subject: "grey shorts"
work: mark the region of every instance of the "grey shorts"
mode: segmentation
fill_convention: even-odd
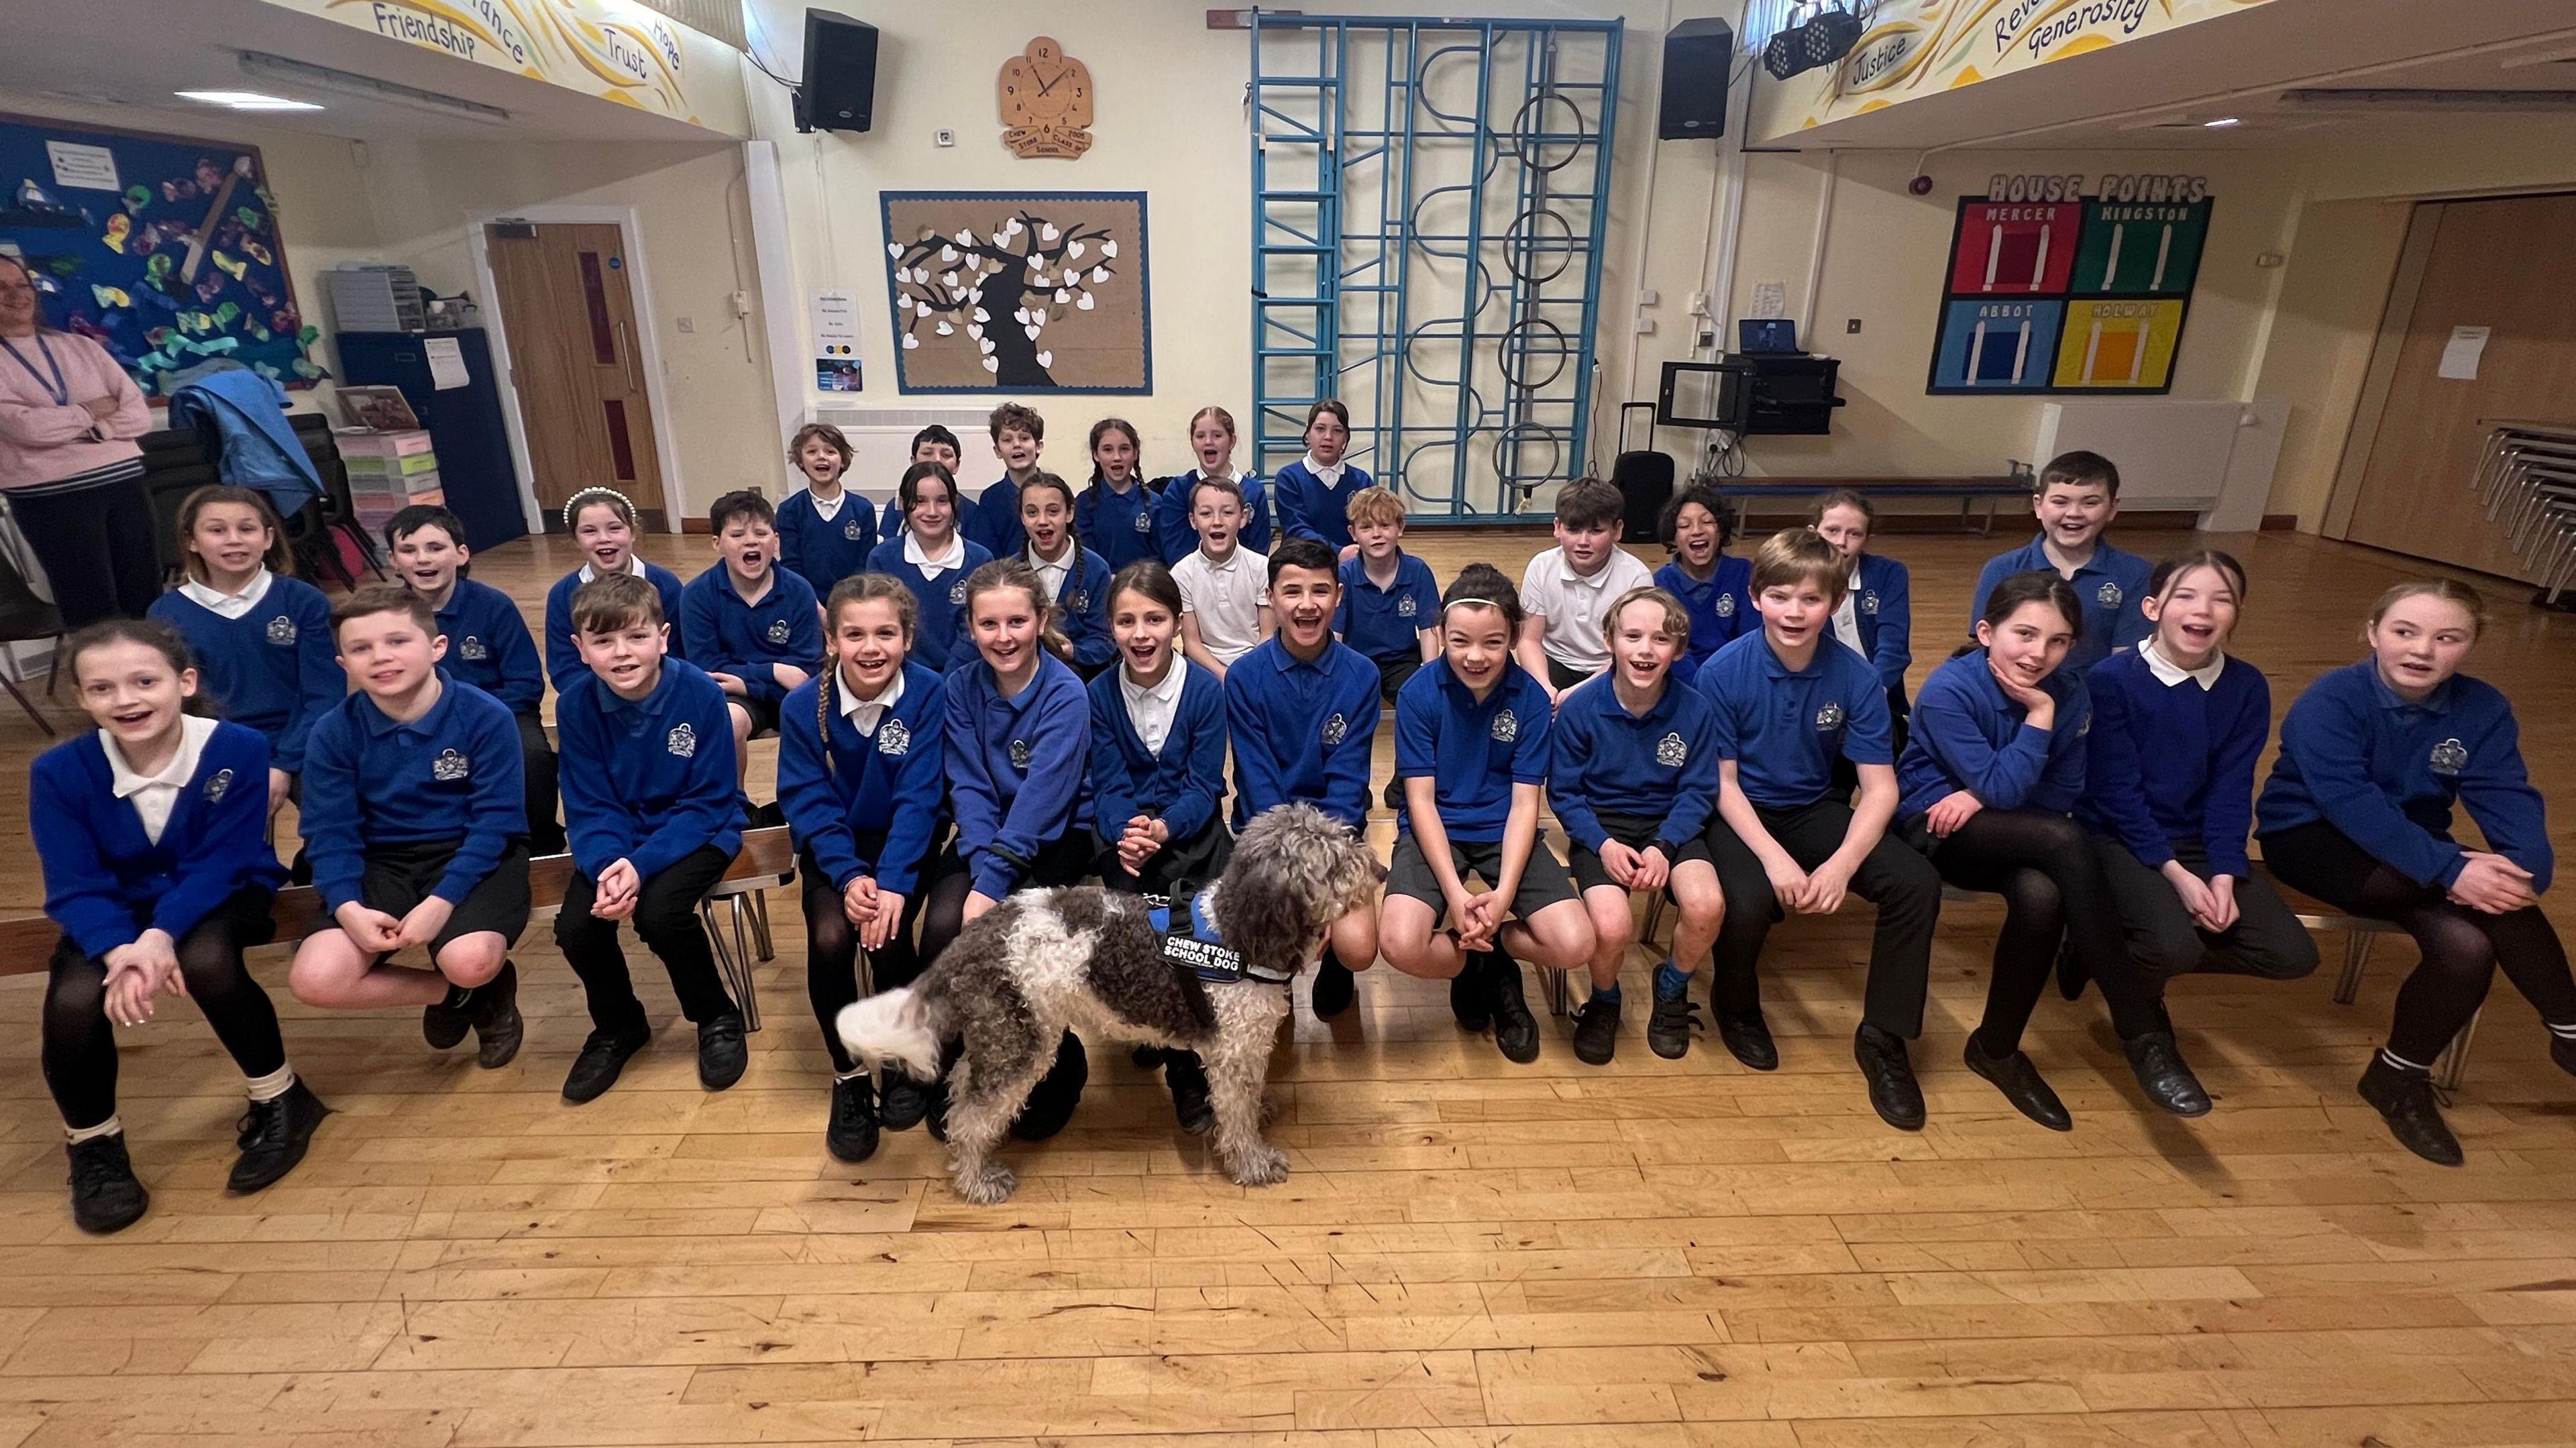
[[[1512,901],[1512,914],[1525,921],[1549,906],[1579,899],[1570,876],[1542,841],[1535,844]],[[1438,913],[1446,909],[1446,898],[1417,838],[1408,832],[1396,841],[1385,889],[1389,898],[1401,895],[1421,901]],[[1472,874],[1490,883],[1500,875],[1503,846],[1500,842],[1470,843],[1451,841],[1449,847],[1453,865],[1462,878]]]

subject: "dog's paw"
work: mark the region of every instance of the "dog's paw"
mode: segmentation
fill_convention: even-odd
[[[1009,1200],[1016,1190],[1016,1174],[1006,1167],[995,1163],[988,1163],[973,1172],[961,1170],[955,1178],[955,1189],[961,1198],[975,1205],[999,1205]]]
[[[1263,1144],[1244,1153],[1238,1158],[1230,1160],[1228,1174],[1232,1181],[1241,1186],[1254,1187],[1275,1185],[1285,1180],[1289,1174],[1289,1160],[1286,1153],[1280,1149]]]

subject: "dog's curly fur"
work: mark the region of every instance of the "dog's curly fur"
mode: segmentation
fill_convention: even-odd
[[[1093,1038],[1197,1051],[1205,1063],[1216,1121],[1214,1144],[1232,1180],[1246,1186],[1275,1184],[1287,1175],[1286,1155],[1261,1140],[1262,1098],[1271,1043],[1290,1003],[1285,986],[1253,980],[1208,985],[1168,960],[1140,897],[1084,886],[1017,892],[972,923],[913,984],[847,1006],[836,1021],[844,1045],[872,1068],[900,1068],[923,1080],[936,1079],[944,1042],[962,1038],[962,1052],[948,1077],[947,1130],[953,1180],[960,1197],[984,1205],[1008,1200],[1017,1178],[991,1155],[1052,1061],[1062,1032],[1071,1028]],[[1317,950],[1331,921],[1366,904],[1383,873],[1367,847],[1343,826],[1312,806],[1291,803],[1266,811],[1244,829],[1222,878],[1209,888],[1206,905],[1222,940],[1257,967],[1282,975],[1295,971]]]

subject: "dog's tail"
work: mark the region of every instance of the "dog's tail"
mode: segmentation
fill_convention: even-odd
[[[914,985],[875,994],[841,1009],[835,1023],[844,1046],[871,1069],[900,1065],[917,1081],[928,1083],[938,1080],[942,1045],[928,1003]]]

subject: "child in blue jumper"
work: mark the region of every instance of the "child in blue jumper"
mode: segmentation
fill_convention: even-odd
[[[2418,944],[2422,961],[2399,989],[2390,1032],[2357,1086],[2405,1148],[2437,1164],[2460,1165],[2462,1149],[2438,1111],[2428,1067],[2478,1012],[2498,967],[2538,1011],[2549,1032],[2551,1061],[2576,1074],[2576,990],[2564,945],[2538,903],[2552,883],[2554,860],[2542,797],[2530,783],[2511,702],[2495,687],[2458,672],[2485,622],[2479,594],[2461,583],[2435,580],[2397,584],[2376,601],[2366,635],[2371,657],[2320,676],[2291,708],[2282,725],[2280,752],[2257,807],[2267,865],[2284,882],[2350,913],[2397,922]],[[2452,839],[2453,805],[2466,808],[2487,846],[2471,850]]]
[[[250,488],[219,485],[196,489],[183,500],[174,525],[186,581],[154,602],[147,614],[176,628],[202,669],[202,679],[222,717],[260,732],[270,743],[265,786],[268,813],[274,814],[303,770],[309,732],[347,693],[347,680],[333,659],[330,604],[319,590],[292,576],[292,552],[266,495]]]
[[[1656,967],[1648,1043],[1658,1057],[1678,1058],[1687,1052],[1695,1007],[1686,997],[1690,974],[1707,957],[1723,915],[1723,895],[1704,836],[1714,813],[1717,780],[1715,719],[1706,697],[1678,682],[1673,669],[1691,637],[1692,617],[1678,598],[1658,588],[1632,589],[1612,602],[1603,626],[1613,665],[1559,700],[1548,786],[1551,807],[1570,838],[1570,864],[1593,927],[1592,992],[1577,1021],[1573,1044],[1578,1059],[1599,1066],[1613,1059],[1621,1007],[1618,971],[1639,933],[1630,906],[1631,891],[1663,891],[1679,911],[1671,953]]]
[[[1512,644],[1523,622],[1518,594],[1498,569],[1471,563],[1448,588],[1442,611],[1443,653],[1407,682],[1396,703],[1397,771],[1406,792],[1382,910],[1382,947],[1390,964],[1409,975],[1450,981],[1453,1013],[1466,1030],[1492,1029],[1504,1057],[1525,1065],[1539,1054],[1537,1024],[1525,1004],[1519,959],[1547,969],[1569,970],[1590,960],[1596,946],[1585,908],[1564,868],[1539,841],[1538,813],[1549,771],[1552,702],[1545,686],[1514,662]],[[1481,876],[1485,889],[1470,891],[1466,876]]]
[[[1691,685],[1708,658],[1736,637],[1759,628],[1759,619],[1752,605],[1750,560],[1725,555],[1735,532],[1735,514],[1712,487],[1696,483],[1675,496],[1660,516],[1659,533],[1672,558],[1653,573],[1653,584],[1678,598],[1685,607],[1691,625],[1686,650],[1672,665],[1673,681]]]
[[[1812,509],[1809,526],[1839,551],[1851,569],[1846,591],[1832,618],[1834,637],[1869,661],[1886,689],[1894,742],[1901,755],[1906,740],[1909,708],[1905,677],[1911,661],[1910,575],[1905,563],[1866,551],[1875,523],[1874,507],[1864,494],[1845,489],[1826,494]]]
[[[1174,566],[1199,548],[1201,541],[1194,522],[1196,486],[1203,481],[1222,479],[1234,481],[1241,492],[1243,518],[1234,536],[1236,545],[1267,556],[1274,535],[1267,492],[1257,472],[1236,469],[1232,460],[1238,441],[1235,420],[1226,408],[1211,405],[1198,410],[1191,419],[1189,436],[1197,466],[1160,482],[1154,535],[1166,566]]]
[[[618,943],[620,921],[632,920],[637,934],[664,965],[684,1016],[698,1031],[698,1074],[705,1090],[725,1090],[739,1079],[747,1062],[743,1018],[720,977],[696,907],[739,849],[743,822],[727,695],[694,665],[666,657],[667,632],[657,592],[643,581],[614,573],[584,586],[573,600],[572,619],[586,672],[557,701],[564,754],[578,765],[562,775],[573,868],[554,927],[556,941],[584,988],[593,1029],[567,1075],[561,1094],[574,1105],[591,1101],[614,1085],[627,1061],[650,1040],[651,1028]]]
[[[1304,432],[1306,455],[1282,468],[1270,484],[1277,503],[1279,536],[1312,538],[1335,550],[1338,561],[1347,563],[1360,553],[1345,510],[1352,496],[1375,485],[1369,473],[1343,460],[1350,440],[1349,409],[1337,399],[1326,398],[1311,404]]]
[[[1094,464],[1091,480],[1075,502],[1075,534],[1115,572],[1140,559],[1161,557],[1155,538],[1155,516],[1160,493],[1143,477],[1139,436],[1132,423],[1114,416],[1094,423],[1087,444]]]
[[[1019,501],[1026,544],[1022,557],[1044,584],[1071,652],[1068,661],[1087,681],[1109,667],[1115,650],[1106,613],[1112,572],[1104,558],[1077,538],[1073,527],[1076,511],[1073,490],[1064,478],[1042,471],[1020,486]]]
[[[544,650],[548,675],[559,697],[584,670],[570,608],[576,591],[599,577],[624,573],[647,580],[657,592],[664,619],[679,619],[683,584],[675,574],[634,554],[638,516],[630,500],[611,489],[595,487],[575,492],[562,509],[565,525],[585,563],[550,586],[545,603]],[[672,653],[676,656],[682,652],[675,642]]]
[[[326,1109],[289,1066],[271,1000],[243,964],[243,950],[273,937],[270,902],[285,873],[264,835],[268,743],[256,730],[203,716],[196,672],[176,631],[160,623],[110,620],[81,629],[63,647],[76,697],[97,728],[40,754],[30,771],[30,823],[45,882],[46,913],[64,932],[51,958],[41,1026],[43,1075],[66,1127],[74,1221],[84,1232],[113,1233],[142,1217],[150,1198],[132,1169],[116,1107],[117,1047],[112,1027],[148,1021],[159,993],[186,994],[204,1015],[245,1079],[251,1104],[227,1187],[237,1194],[263,1189],[295,1167]]]
[[[924,958],[935,960],[964,926],[1019,889],[1072,886],[1090,871],[1094,847],[1092,799],[1084,765],[1090,749],[1090,709],[1082,681],[1062,659],[1066,648],[1039,578],[1023,561],[1006,560],[978,566],[964,587],[978,660],[954,671],[945,690],[944,741],[956,838],[934,868],[923,937]],[[1068,1122],[1087,1078],[1087,1060],[1079,1037],[1065,1031],[1053,1067],[1032,1093],[1012,1131],[1026,1141],[1050,1138]]]
[[[895,499],[907,520],[901,536],[888,536],[869,558],[868,570],[897,577],[913,592],[919,606],[917,644],[912,654],[929,667],[944,674],[975,658],[974,642],[965,622],[967,577],[993,558],[987,549],[956,532],[958,497],[952,472],[937,462],[915,462],[902,476]]]
[[[2151,990],[2129,958],[2100,861],[2070,814],[2084,790],[2089,704],[2084,685],[2060,667],[2082,627],[2083,612],[2070,586],[2051,570],[2008,577],[1988,592],[1987,613],[1977,624],[1978,645],[1945,662],[1926,683],[1910,741],[1898,763],[1899,819],[1950,885],[2002,894],[2009,912],[1997,938],[1983,1020],[1966,1043],[1965,1063],[2029,1118],[2055,1130],[2072,1130],[2071,1116],[2019,1045],[2064,941],[2082,973],[2099,980],[2134,1071],[2151,1101],[2181,1116],[2205,1115],[2211,1104],[2184,1064]]]
[[[709,509],[717,561],[683,589],[680,628],[688,656],[726,693],[739,782],[747,769],[750,738],[779,728],[779,700],[809,678],[824,654],[817,597],[801,576],[776,566],[775,513],[758,492],[741,489],[719,497]],[[769,811],[755,823],[776,824]]]
[[[1017,403],[1003,403],[994,409],[987,420],[994,453],[1006,469],[1003,477],[987,487],[960,520],[960,531],[969,539],[981,545],[997,559],[1020,555],[1027,542],[1020,514],[1019,490],[1038,475],[1045,428],[1043,417],[1033,409]]]
[[[304,939],[289,975],[294,995],[308,1005],[340,1010],[419,1005],[424,1039],[441,1051],[476,1033],[479,1065],[495,1070],[515,1057],[525,1030],[515,1002],[516,972],[508,957],[530,914],[527,829],[517,728],[507,705],[437,668],[447,648],[427,601],[398,583],[363,586],[335,606],[333,624],[339,659],[357,690],[315,726],[308,753],[302,821],[316,888],[334,924]],[[413,945],[425,947],[433,969],[396,967],[389,957]]]
[[[920,872],[945,821],[942,679],[909,657],[917,605],[909,590],[888,575],[862,572],[836,584],[828,603],[830,668],[789,693],[782,710],[778,773],[780,799],[798,848],[807,936],[809,997],[835,1070],[826,1145],[841,1161],[862,1162],[875,1151],[880,1127],[900,1130],[919,1123],[927,1103],[922,1086],[899,1070],[886,1073],[884,1102],[876,1101],[866,1069],[841,1042],[835,1018],[859,997],[855,964],[861,948],[869,953],[872,986],[882,991],[911,983],[922,967],[912,939],[925,899]]]
[[[546,680],[534,640],[516,602],[500,591],[464,576],[470,557],[461,520],[443,506],[413,505],[398,511],[383,528],[389,559],[398,577],[430,603],[449,648],[443,661],[451,677],[487,692],[512,709],[520,738],[532,853],[561,853],[564,837],[557,819],[557,758],[540,715]]]
[[[938,463],[954,477],[961,467],[962,455],[961,443],[955,434],[944,425],[930,424],[919,431],[912,437],[907,466],[928,462]],[[882,506],[878,529],[880,543],[898,538],[907,528],[900,494],[888,498]],[[952,523],[962,531],[966,522],[976,511],[972,498],[956,498]]]
[[[1402,550],[1406,511],[1400,497],[1386,488],[1368,487],[1349,495],[1345,517],[1357,551],[1339,563],[1340,600],[1333,619],[1334,635],[1367,658],[1378,668],[1381,700],[1392,705],[1404,683],[1439,652],[1439,587],[1427,562]]]
[[[1987,593],[2006,577],[2029,571],[2052,570],[2069,581],[2084,609],[2084,628],[2064,667],[2080,678],[2111,652],[2140,644],[2152,630],[2142,608],[2152,568],[2146,559],[2113,547],[2103,537],[2117,513],[2120,482],[2117,467],[2097,453],[2077,450],[2053,458],[2039,473],[2032,502],[2041,530],[2030,544],[1992,558],[1983,566],[1971,604],[1970,618],[1983,618]]]
[[[875,510],[845,487],[845,475],[853,454],[845,435],[832,424],[814,423],[801,427],[790,442],[787,459],[803,485],[777,504],[778,566],[803,578],[819,600],[841,579],[862,571],[877,541]]]

